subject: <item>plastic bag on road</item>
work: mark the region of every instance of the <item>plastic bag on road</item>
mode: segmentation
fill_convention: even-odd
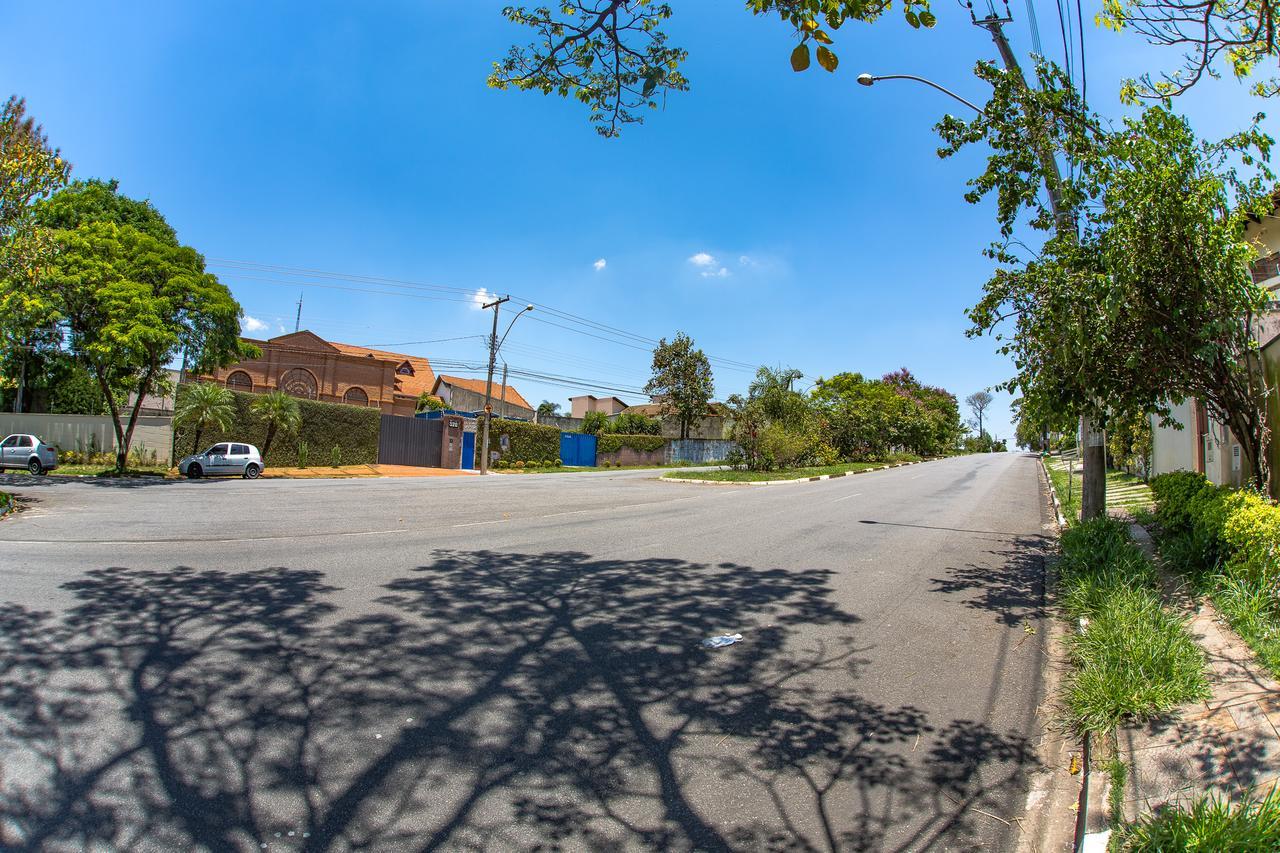
[[[708,638],[702,641],[703,646],[709,648],[719,648],[731,645],[744,639],[740,633],[733,634],[719,635]]]

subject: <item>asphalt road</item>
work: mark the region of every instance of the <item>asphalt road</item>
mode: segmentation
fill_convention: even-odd
[[[762,488],[674,485],[634,472],[408,480],[208,481],[116,485],[6,476],[0,484],[26,499],[26,511],[0,522],[0,844],[4,849],[253,850],[1012,850],[1035,754],[1043,660],[1042,583],[1046,512],[1035,459],[1002,454],[959,458],[828,481]],[[712,651],[699,641],[722,632],[742,633],[741,643]]]

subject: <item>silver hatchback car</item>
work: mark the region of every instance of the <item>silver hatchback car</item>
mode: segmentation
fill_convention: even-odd
[[[178,465],[179,473],[193,479],[205,476],[241,476],[247,479],[257,479],[264,468],[258,448],[248,444],[229,442],[221,442],[210,447],[202,453],[182,457]]]
[[[0,444],[0,470],[7,468],[22,468],[34,475],[39,475],[55,469],[58,465],[56,448],[43,442],[39,437],[29,434],[13,434],[5,438]]]

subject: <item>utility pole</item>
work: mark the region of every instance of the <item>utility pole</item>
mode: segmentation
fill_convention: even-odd
[[[295,333],[299,331],[300,325],[300,319],[303,302],[303,295],[301,292],[297,305],[297,310],[295,322]]]
[[[495,366],[498,344],[497,331],[500,305],[510,300],[510,296],[505,296],[490,303],[482,305],[483,309],[493,308],[493,323],[490,341],[490,349],[487,374],[484,411],[484,419],[480,473],[488,474],[490,435],[490,423],[492,411],[492,383]]]
[[[1081,502],[1081,519],[1086,520],[1105,514],[1105,449],[1102,437],[1089,414],[1082,414],[1080,418],[1081,447],[1080,452],[1083,470]],[[1063,209],[1060,196],[1061,172],[1053,150],[1042,148],[1036,153],[1046,174],[1046,188],[1058,235],[1076,241],[1076,225],[1069,212]],[[1012,19],[1008,14],[1002,17],[996,14],[993,0],[989,0],[990,15],[980,20],[973,12],[971,1],[969,5],[974,24],[990,33],[1007,71],[1016,75],[1024,90],[1030,90],[1025,77],[1002,27]]]
[[[506,401],[508,374],[508,366],[504,359],[501,386],[500,411],[500,418],[507,418]]]

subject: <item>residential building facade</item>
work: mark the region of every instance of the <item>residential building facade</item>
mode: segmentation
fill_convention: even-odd
[[[410,416],[415,413],[418,398],[434,386],[436,377],[427,358],[328,341],[309,331],[303,330],[265,340],[243,339],[261,350],[261,357],[239,362],[200,378],[220,383],[233,390],[254,393],[281,390],[298,397],[318,401],[379,408],[384,414]]]
[[[583,419],[588,412],[600,411],[609,416],[620,414],[628,408],[627,404],[618,398],[613,396],[603,398],[592,395],[581,395],[570,398],[571,410],[571,417],[577,419]]]
[[[484,410],[486,381],[482,379],[473,379],[440,375],[432,386],[431,393],[443,400],[450,408],[458,411],[479,412]],[[495,417],[509,418],[533,421],[536,409],[513,387],[496,382],[492,386],[492,410]]]

